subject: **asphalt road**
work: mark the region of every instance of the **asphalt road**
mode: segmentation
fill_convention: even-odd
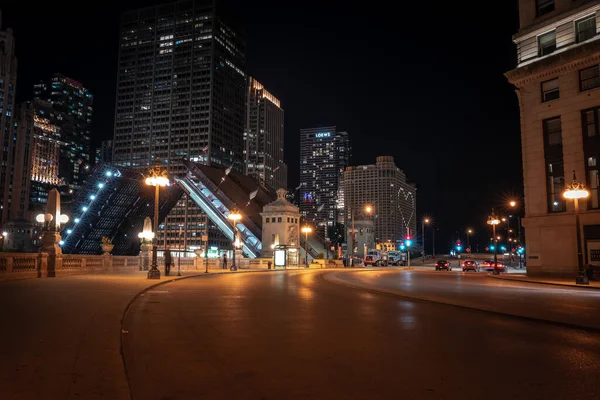
[[[444,289],[452,295],[485,302],[490,297],[497,304],[514,300],[520,305],[539,302],[529,307],[542,311],[564,302],[580,305],[598,303],[598,297],[580,301],[578,292],[552,300],[557,294],[543,295],[546,290],[515,289],[512,295],[503,295],[509,283],[475,275],[460,278],[460,274],[441,274],[417,272],[284,271],[264,274],[237,274],[186,279],[166,284],[148,292],[133,303],[124,321],[123,352],[133,399],[568,399],[600,399],[600,336],[598,332],[429,302],[407,300],[398,296],[355,289],[346,285],[382,286],[397,281],[383,290],[391,293],[411,287],[414,292],[427,291],[430,295]]]

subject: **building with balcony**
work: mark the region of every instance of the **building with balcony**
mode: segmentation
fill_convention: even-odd
[[[508,80],[515,86],[520,108],[525,200],[523,225],[526,230],[527,273],[533,275],[575,276],[577,269],[577,248],[574,207],[573,202],[562,197],[565,187],[573,178],[574,171],[578,180],[584,182],[590,191],[589,200],[581,202],[582,237],[584,244],[584,263],[600,264],[596,254],[600,253],[600,204],[598,171],[600,167],[600,36],[598,32],[600,13],[600,1],[568,0],[519,0],[520,28],[513,38],[517,48],[517,68],[506,73]]]

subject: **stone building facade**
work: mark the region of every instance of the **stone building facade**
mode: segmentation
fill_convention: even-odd
[[[297,251],[300,246],[299,236],[300,232],[299,226],[300,224],[300,213],[298,208],[286,200],[286,190],[281,188],[276,191],[278,197],[275,201],[268,204],[263,208],[262,217],[262,246],[261,257],[273,257],[273,251],[272,245],[284,245]]]
[[[563,197],[564,188],[573,178],[574,171],[578,180],[584,182],[590,191],[589,199],[580,202],[585,263],[600,263],[591,256],[592,250],[600,249],[600,213],[598,172],[600,165],[600,38],[597,31],[600,24],[600,1],[544,0],[519,0],[520,29],[513,39],[517,46],[518,62],[517,68],[506,73],[508,80],[515,86],[520,106],[525,198],[525,216],[523,223],[526,233],[527,273],[534,275],[575,276],[577,269],[577,244],[573,202]]]

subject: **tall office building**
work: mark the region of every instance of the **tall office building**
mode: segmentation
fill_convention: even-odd
[[[414,236],[416,232],[416,187],[407,181],[405,173],[395,165],[394,158],[390,156],[379,156],[375,164],[347,167],[344,173],[344,189],[346,226],[350,227],[353,214],[355,220],[373,220],[375,239],[381,242],[402,240],[409,233]],[[364,213],[364,209],[367,204],[373,207],[373,213],[369,215]]]
[[[279,100],[266,90],[256,79],[249,77],[247,86],[246,109],[246,128],[244,134],[245,145],[246,167],[245,174],[254,177],[263,185],[275,190],[282,188],[287,189],[287,166],[284,162],[284,113]]]
[[[93,96],[81,83],[60,74],[54,74],[48,82],[42,81],[34,86],[34,100],[41,100],[46,102],[52,107],[43,118],[48,119],[48,122],[60,128],[60,140],[62,144],[60,148],[59,175],[64,184],[76,189],[84,183],[86,175],[90,168],[91,146],[91,127],[93,108]],[[46,105],[42,107],[49,109]]]
[[[31,135],[32,139],[29,164],[30,188],[29,207],[30,217],[44,212],[47,201],[47,195],[52,188],[66,185],[68,181],[61,176],[61,163],[64,158],[66,143],[62,141],[62,127],[57,124],[61,122],[63,117],[62,113],[57,111],[50,102],[37,99],[30,103],[23,104],[23,119],[21,123],[25,130],[27,126],[31,126]],[[63,162],[62,166],[70,166],[69,162]]]
[[[16,91],[17,69],[17,59],[15,53],[15,40],[12,29],[2,30],[2,20],[0,15],[0,141],[2,145],[1,150],[0,183],[0,224],[4,224],[10,217],[14,206],[16,206],[12,199],[12,191],[14,172],[14,155],[16,143],[14,139],[16,132],[14,125],[15,99]]]
[[[101,142],[100,147],[96,148],[95,155],[95,162],[97,163],[99,162],[112,163],[113,149],[113,140],[105,140]]]
[[[523,224],[526,230],[527,273],[533,275],[573,276],[577,273],[578,255],[574,205],[572,200],[566,200],[563,196],[565,185],[571,183],[574,170],[578,181],[585,183],[590,193],[589,198],[580,200],[584,263],[600,264],[600,186],[598,177],[600,166],[600,36],[598,32],[600,13],[600,1],[544,0],[519,0],[520,29],[513,38],[517,48],[518,66],[505,75],[515,87],[520,107],[525,199]]]
[[[317,227],[319,233],[326,235],[327,227],[332,227],[339,219],[344,209],[339,207],[340,190],[344,190],[341,184],[344,170],[349,164],[351,150],[347,132],[338,132],[335,126],[318,128],[301,129],[300,136],[300,210],[305,220],[313,221]]]
[[[113,163],[146,172],[157,163],[167,170],[170,177],[183,177],[188,171],[179,161],[184,157],[196,162],[233,169],[240,172],[244,171],[243,142],[246,84],[245,69],[245,39],[232,26],[211,0],[185,0],[125,13],[121,18]],[[184,197],[166,219],[167,245],[179,245],[179,226],[183,224],[185,244],[188,248],[202,245],[201,236],[204,230],[205,217],[193,202]]]

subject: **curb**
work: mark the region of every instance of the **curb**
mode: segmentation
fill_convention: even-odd
[[[507,281],[522,282],[536,284],[557,286],[573,288],[585,290],[600,290],[600,287],[594,286],[579,285],[563,283],[555,282],[540,281],[525,279],[517,278],[513,278],[498,276],[489,275],[487,276],[493,279],[497,279]]]
[[[326,274],[320,274],[322,279],[332,284],[353,289],[386,296],[412,301],[418,301],[426,303],[443,305],[483,313],[488,313],[497,315],[526,321],[530,321],[549,324],[561,327],[586,331],[597,334],[600,333],[600,328],[559,321],[504,312],[496,310],[481,308],[477,308],[470,306],[447,302],[424,297],[419,297],[382,290],[363,287],[346,283],[335,282],[325,277]]]

